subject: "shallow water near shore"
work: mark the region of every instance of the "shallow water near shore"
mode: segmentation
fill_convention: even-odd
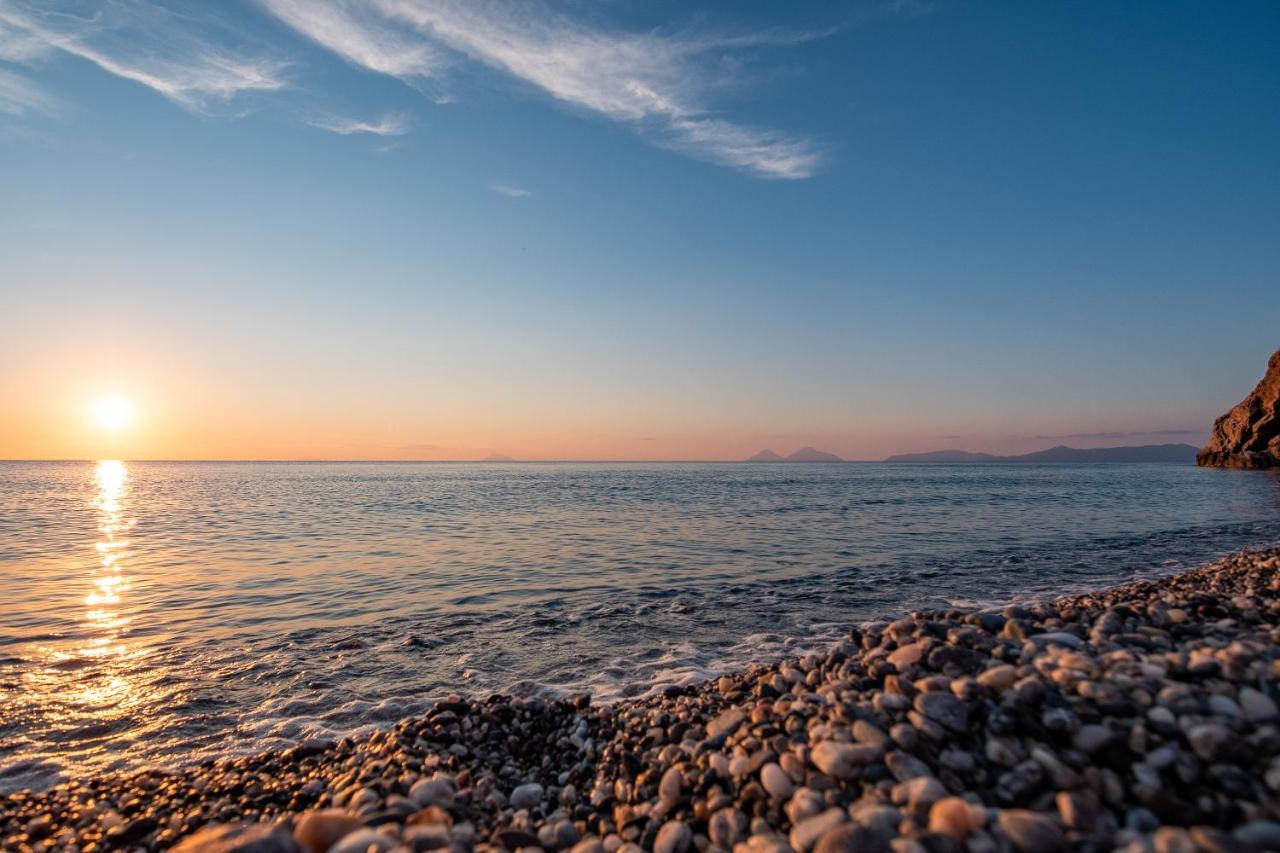
[[[639,464],[105,463],[0,463],[0,583],[0,789],[39,787],[87,770],[181,763],[231,751],[255,752],[313,734],[345,733],[411,716],[444,692],[589,691],[599,699],[616,698],[824,645],[851,623],[920,607],[973,606],[1088,589],[1194,566],[1244,546],[1280,544],[1280,478],[1173,465]]]

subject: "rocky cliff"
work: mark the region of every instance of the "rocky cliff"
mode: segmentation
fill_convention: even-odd
[[[1271,356],[1265,376],[1248,396],[1228,412],[1215,421],[1210,439],[1197,455],[1197,463],[1202,466],[1236,468],[1280,468],[1280,349]]]

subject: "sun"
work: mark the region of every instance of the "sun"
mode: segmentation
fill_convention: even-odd
[[[118,432],[128,427],[133,421],[135,417],[135,408],[127,398],[117,394],[103,395],[92,402],[90,410],[91,417],[94,423],[99,429],[109,432]]]

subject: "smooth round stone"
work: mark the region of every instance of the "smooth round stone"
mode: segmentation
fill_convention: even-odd
[[[347,805],[351,808],[358,810],[366,806],[377,803],[380,798],[376,791],[369,788],[362,788],[353,795]]]
[[[848,810],[851,818],[857,824],[880,832],[894,834],[902,819],[902,815],[898,809],[889,805],[867,800],[862,800],[851,805]]]
[[[1217,715],[1237,719],[1243,717],[1243,712],[1241,706],[1227,696],[1220,694],[1214,694],[1209,697],[1208,703],[1211,712]]]
[[[812,749],[811,759],[815,766],[824,773],[838,779],[850,779],[856,776],[861,767],[877,760],[883,755],[883,751],[879,746],[859,745],[836,741],[824,741]]]
[[[891,850],[885,835],[862,826],[845,823],[832,828],[822,835],[813,848],[813,853],[887,853]]]
[[[851,731],[854,739],[860,743],[878,746],[882,746],[888,742],[889,736],[877,726],[862,719],[854,720]]]
[[[1113,736],[1110,730],[1106,726],[1095,724],[1089,724],[1081,727],[1073,737],[1073,745],[1079,750],[1088,754],[1094,753],[1112,740]]]
[[[890,653],[887,658],[888,662],[894,664],[895,667],[901,668],[916,664],[922,656],[924,650],[922,645],[918,643],[912,643],[903,646]]]
[[[810,851],[818,840],[830,830],[848,819],[846,812],[837,808],[832,808],[817,815],[805,819],[792,828],[788,838],[793,849],[797,851]]]
[[[186,838],[172,849],[178,853],[298,853],[299,847],[287,830],[277,824],[263,823],[230,823],[208,826]]]
[[[1214,761],[1227,757],[1233,750],[1236,738],[1235,733],[1225,726],[1214,723],[1208,723],[1195,726],[1188,731],[1186,735],[1187,740],[1193,751],[1201,758],[1207,761]]]
[[[712,843],[725,850],[730,850],[736,841],[738,834],[738,823],[736,810],[727,806],[715,812],[708,821],[708,835]]]
[[[1040,646],[1058,645],[1075,650],[1083,647],[1084,641],[1073,634],[1065,632],[1049,632],[1030,636],[1030,640]]]
[[[383,834],[367,828],[354,831],[343,837],[337,844],[330,848],[329,853],[384,853],[396,846],[395,841]]]
[[[509,798],[509,805],[516,810],[533,808],[542,802],[544,795],[543,786],[537,783],[526,783],[515,788]]]
[[[1263,850],[1280,850],[1280,823],[1264,820],[1254,820],[1245,823],[1235,828],[1233,834],[1236,839],[1243,841]]]
[[[673,820],[664,824],[658,832],[653,844],[653,853],[685,853],[692,844],[692,832],[683,821]]]
[[[1277,703],[1267,695],[1254,688],[1246,686],[1241,688],[1238,695],[1239,704],[1246,719],[1252,722],[1259,722],[1277,716]]]
[[[1053,819],[1029,810],[1011,809],[1000,812],[998,819],[998,825],[1000,829],[1018,849],[1030,853],[1041,851],[1054,851],[1062,849],[1065,843],[1063,834],[1057,824]]]
[[[708,739],[714,739],[721,736],[732,734],[746,718],[746,713],[740,708],[734,707],[721,713],[706,726]]]
[[[949,693],[932,692],[919,694],[914,701],[915,710],[924,716],[955,732],[962,732],[967,729],[969,712],[966,704]]]
[[[455,796],[453,782],[442,775],[429,778],[419,779],[411,786],[408,795],[409,799],[420,807],[434,804],[447,806],[454,802]]]
[[[908,753],[900,751],[894,751],[885,756],[885,764],[896,779],[901,782],[918,777],[934,775],[927,764],[920,759]]]
[[[659,785],[659,796],[662,801],[668,803],[674,803],[679,800],[684,786],[684,775],[679,767],[672,766],[662,776]]]
[[[799,788],[787,803],[783,810],[794,825],[805,818],[815,815],[826,809],[827,804],[824,798],[814,790],[807,788]]]
[[[805,765],[802,759],[793,752],[786,752],[780,758],[778,763],[782,769],[794,782],[799,783],[804,781],[805,775]]]
[[[980,806],[976,806],[959,797],[952,796],[940,799],[933,803],[929,814],[928,827],[929,831],[942,833],[962,842],[986,823],[986,810]]]
[[[795,789],[794,784],[788,774],[782,770],[778,764],[771,762],[764,765],[760,771],[760,777],[761,783],[767,792],[777,800],[785,800],[791,797]]]
[[[979,674],[976,680],[981,686],[994,691],[1003,691],[1012,686],[1017,681],[1017,668],[1011,665],[1001,664],[986,670]]]
[[[945,786],[938,780],[932,777],[921,776],[899,783],[893,790],[893,800],[897,803],[904,803],[913,809],[922,805],[929,805],[947,796],[948,792]]]
[[[293,835],[299,846],[309,853],[325,853],[340,839],[363,826],[361,819],[356,815],[344,809],[323,809],[304,812],[295,824]]]

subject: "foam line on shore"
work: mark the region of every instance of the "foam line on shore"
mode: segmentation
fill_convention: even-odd
[[[1248,551],[1179,575],[995,611],[934,610],[859,626],[833,648],[608,705],[536,696],[449,697],[388,729],[181,769],[79,778],[45,791],[0,795],[0,847],[17,850],[76,845],[83,849],[235,849],[248,838],[276,850],[573,849],[577,852],[731,850],[737,853],[1020,849],[1263,850],[1280,848],[1280,722],[1275,681],[1280,674],[1280,550]]]

